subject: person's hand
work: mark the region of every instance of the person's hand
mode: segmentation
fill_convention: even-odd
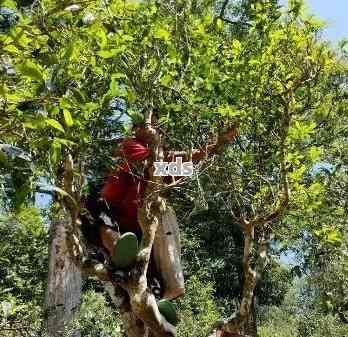
[[[145,144],[150,145],[154,141],[156,133],[156,129],[151,125],[147,125],[140,127],[138,126],[134,128],[135,134],[136,139],[141,141]]]
[[[224,144],[230,143],[231,142],[237,137],[238,133],[238,127],[235,125],[231,125],[233,126],[229,126],[226,131],[219,136],[219,143]]]

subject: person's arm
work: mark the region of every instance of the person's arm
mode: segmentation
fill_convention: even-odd
[[[225,145],[230,143],[236,139],[238,132],[237,126],[233,125],[226,130],[223,134],[219,135],[217,141],[214,143],[206,146],[199,149],[192,149],[192,162],[197,163],[201,160],[211,155],[220,153],[223,149]],[[174,161],[178,157],[182,157],[186,160],[189,160],[189,154],[185,151],[170,151],[167,157],[167,161]]]

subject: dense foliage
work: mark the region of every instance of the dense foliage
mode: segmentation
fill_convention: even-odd
[[[347,227],[347,52],[343,43],[337,51],[321,38],[323,23],[303,12],[303,0],[289,0],[289,9],[280,8],[275,1],[241,1],[234,5],[223,1],[86,1],[79,3],[44,0],[34,2],[5,0],[0,5],[0,226],[0,298],[2,313],[0,326],[31,320],[38,334],[45,316],[43,305],[47,260],[47,225],[33,205],[37,191],[66,196],[61,184],[63,163],[68,153],[75,159],[75,176],[98,181],[115,163],[111,155],[117,139],[131,133],[129,121],[143,120],[146,109],[154,109],[158,118],[158,127],[164,136],[166,148],[184,150],[203,146],[212,141],[230,123],[239,124],[239,138],[219,156],[207,159],[195,168],[195,175],[165,194],[177,211],[182,232],[184,265],[187,278],[187,296],[179,303],[182,319],[178,336],[200,336],[208,333],[212,323],[221,316],[228,316],[239,306],[243,281],[243,230],[240,225],[240,218],[256,219],[282,203],[285,180],[290,192],[290,202],[284,216],[256,228],[253,265],[257,268],[259,281],[255,292],[261,336],[344,336],[347,332],[347,238],[344,232]],[[120,322],[101,295],[93,289],[86,291],[78,322],[83,336],[121,336]],[[260,264],[257,250],[266,237],[268,244],[269,260]],[[296,261],[284,265],[278,260],[283,251],[296,255]],[[81,190],[86,188],[81,179]]]
[[[47,269],[47,234],[42,219],[38,210],[34,208],[27,208],[22,210],[17,214],[0,215],[0,259],[1,263],[0,274],[0,282],[1,324],[7,326],[14,327],[14,333],[19,333],[15,328],[26,329],[30,331],[40,328],[40,324],[43,314],[44,295]],[[32,322],[31,326],[27,322]]]

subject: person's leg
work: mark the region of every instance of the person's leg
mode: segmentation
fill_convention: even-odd
[[[115,268],[120,270],[125,269],[133,265],[136,259],[138,252],[138,240],[135,234],[131,232],[128,232],[121,235],[113,229],[105,225],[100,226],[100,234],[103,245],[106,248],[111,259],[112,264]]]
[[[100,228],[99,232],[101,240],[103,245],[107,250],[110,256],[113,256],[115,252],[115,247],[119,238],[120,238],[120,234],[116,231],[110,227],[105,225],[101,225]]]
[[[160,224],[157,230],[153,248],[155,261],[157,269],[160,274],[164,284],[164,289],[163,298],[171,300],[183,295],[185,294],[183,272],[180,258],[181,250],[179,234],[179,230],[174,210],[168,206],[161,218]]]

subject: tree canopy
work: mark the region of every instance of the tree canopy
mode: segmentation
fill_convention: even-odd
[[[347,223],[347,47],[344,42],[337,49],[321,37],[324,23],[304,11],[304,0],[291,0],[287,9],[279,6],[277,1],[157,1],[93,0],[72,2],[3,0],[0,6],[0,141],[1,225],[0,229],[9,240],[13,234],[8,228],[15,223],[13,246],[21,247],[29,240],[33,259],[46,269],[44,226],[32,208],[37,192],[50,193],[55,204],[45,219],[53,219],[55,210],[63,209],[70,222],[67,228],[74,233],[76,227],[76,215],[82,198],[88,191],[86,181],[100,181],[116,163],[112,155],[118,140],[132,134],[131,123],[144,122],[147,127],[152,115],[156,117],[157,143],[151,145],[155,149],[183,151],[188,157],[194,148],[201,148],[220,137],[231,124],[238,129],[238,138],[220,153],[204,160],[195,167],[193,176],[168,186],[160,178],[151,178],[162,187],[153,194],[175,206],[183,236],[185,272],[189,280],[189,296],[179,306],[188,319],[179,332],[180,336],[192,336],[195,314],[206,335],[216,326],[226,331],[251,333],[245,326],[257,296],[261,306],[276,305],[285,312],[290,309],[282,306],[293,286],[290,281],[298,277],[307,280],[303,289],[311,294],[302,297],[314,299],[308,315],[329,314],[347,324],[347,274],[344,258],[347,247],[346,227]],[[15,297],[30,286],[22,286],[10,275],[0,286],[0,291]],[[154,336],[166,336],[158,321],[141,308],[139,314]],[[284,252],[295,254],[298,260],[293,268],[281,266],[277,257]],[[157,228],[142,220],[150,235],[144,239],[144,254],[152,247],[151,234]],[[16,261],[22,251],[5,256],[5,267],[11,269],[8,262],[32,264],[32,260]],[[211,281],[206,297],[202,291],[204,279]],[[15,270],[12,274],[24,281],[26,271]],[[42,294],[41,285],[38,293],[30,294],[34,305]],[[205,316],[200,311],[205,304],[210,308]],[[5,240],[0,247],[0,251],[9,250]],[[133,297],[135,286],[126,288]],[[218,321],[219,315],[229,317]],[[156,203],[152,198],[149,209]]]

